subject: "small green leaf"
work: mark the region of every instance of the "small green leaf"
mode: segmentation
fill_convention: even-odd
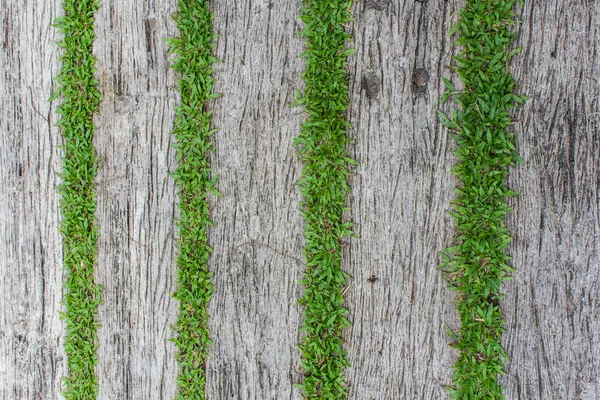
[[[451,92],[453,92],[455,91],[455,87],[454,86],[447,78],[443,77],[442,78],[442,79],[446,88]]]
[[[50,103],[57,99],[60,94],[60,90],[55,90],[51,95],[49,99],[48,100]]]

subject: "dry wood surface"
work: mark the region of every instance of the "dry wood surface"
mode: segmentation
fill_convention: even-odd
[[[349,239],[344,254],[344,269],[353,276],[345,293],[353,327],[345,331],[351,366],[347,372],[351,400],[444,399],[455,355],[444,326],[457,327],[453,297],[437,268],[440,251],[450,245],[455,232],[449,213],[454,188],[452,142],[438,120],[436,109],[451,110],[452,104],[439,105],[442,75],[459,82],[448,67],[456,50],[447,34],[462,2],[449,0],[367,0],[354,5],[356,21],[349,25],[357,52],[349,59],[351,153],[360,163],[350,180],[353,192],[348,200],[358,239]],[[503,344],[511,358],[502,381],[507,399],[600,400],[600,2],[591,0],[528,1],[517,11],[522,22],[516,42],[525,50],[513,59],[513,72],[522,91],[532,97],[516,114],[519,151],[525,163],[511,172],[508,183],[523,194],[513,200],[507,223],[513,233],[514,279],[505,285],[506,298],[500,305],[508,320]],[[210,307],[213,345],[207,371],[207,399],[298,399],[301,368],[296,344],[299,337],[303,231],[296,185],[301,169],[293,143],[305,114],[290,106],[301,83],[303,41],[299,34],[299,0],[217,0],[213,2],[217,40],[216,90],[225,96],[212,102],[215,148],[212,160],[222,198],[215,197],[210,241],[215,251],[210,263],[216,288]],[[175,164],[171,133],[178,96],[165,38],[178,34],[169,15],[176,10],[176,0],[104,0],[96,18],[98,77],[104,98],[98,113],[96,143],[101,162],[97,182],[100,235],[97,280],[103,287],[104,304],[100,307],[99,399],[172,399],[175,393],[176,362],[170,336],[178,305],[169,295],[174,289],[177,193],[169,173]],[[63,278],[57,188],[62,151],[55,104],[47,103],[59,66],[56,30],[50,24],[62,12],[59,0],[4,0],[0,8],[0,361],[0,399],[58,399],[66,362],[62,348],[63,325],[59,317]]]

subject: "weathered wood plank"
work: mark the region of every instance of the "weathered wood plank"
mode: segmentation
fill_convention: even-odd
[[[175,36],[177,32],[170,15],[176,8],[176,1],[162,2],[135,0],[117,1],[105,0],[96,19],[99,88],[104,96],[96,121],[98,126],[96,142],[101,163],[98,179],[98,221],[100,228],[99,255],[97,273],[98,281],[104,288],[104,303],[99,310],[101,323],[98,373],[101,399],[166,399],[174,397],[177,368],[174,356],[174,346],[167,340],[173,335],[169,325],[174,322],[178,305],[170,296],[174,289],[175,190],[173,181],[167,174],[174,168],[174,153],[170,148],[175,106],[178,100],[174,72],[169,66],[168,45],[162,38]]]
[[[63,276],[61,259],[62,255],[58,225],[58,199],[55,190],[58,180],[56,174],[60,167],[59,132],[53,125],[56,121],[54,110],[47,101],[52,91],[52,78],[58,71],[57,49],[52,40],[56,40],[54,29],[50,25],[60,11],[59,4],[52,1],[26,2],[7,0],[0,8],[0,87],[3,91],[0,106],[0,399],[38,399],[55,398],[66,366],[62,344],[63,325],[56,311],[60,306]]]
[[[600,245],[600,66],[600,9],[597,2],[561,1],[554,0],[545,2],[526,2],[519,18],[524,21],[516,44],[525,50],[514,58],[514,73],[523,89],[531,98],[517,115],[518,148],[524,160],[523,167],[512,170],[509,184],[523,193],[514,202],[514,209],[508,216],[508,227],[515,235],[511,248],[516,268],[515,279],[506,285],[506,298],[502,306],[509,322],[503,341],[511,360],[506,369],[507,375],[503,380],[507,399],[575,399],[594,400],[600,398]]]
[[[351,118],[355,157],[361,163],[352,179],[351,218],[355,221],[358,240],[351,240],[345,259],[349,273],[355,277],[347,291],[348,304],[354,324],[347,336],[351,366],[348,373],[352,399],[435,399],[444,397],[443,386],[449,383],[450,373],[447,367],[452,365],[455,354],[449,346],[444,324],[457,325],[452,298],[438,269],[439,253],[452,240],[453,228],[448,213],[454,182],[450,170],[454,162],[450,152],[451,143],[439,123],[436,111],[442,91],[441,75],[447,75],[453,48],[447,35],[455,7],[440,0],[424,2],[366,1],[356,7],[356,21],[350,29],[354,32],[357,52],[350,67],[351,91]]]
[[[214,248],[212,266],[216,288],[209,311],[212,318],[210,324],[215,344],[207,368],[207,398],[222,399],[285,399],[298,398],[298,390],[292,387],[299,379],[299,355],[296,348],[300,318],[297,302],[300,293],[298,283],[301,271],[302,220],[298,210],[299,192],[295,186],[301,168],[292,144],[304,115],[299,109],[291,109],[290,104],[295,98],[295,88],[299,87],[303,63],[298,57],[303,48],[303,41],[296,33],[300,30],[297,2],[260,1],[244,2],[229,0],[214,2],[216,33],[220,35],[216,52],[222,63],[215,66],[216,90],[225,96],[214,103],[214,125],[222,130],[215,135],[214,171],[220,175],[218,186],[223,196],[215,201],[214,218],[216,225],[209,235]]]

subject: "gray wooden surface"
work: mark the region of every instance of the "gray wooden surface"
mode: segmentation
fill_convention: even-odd
[[[444,399],[454,357],[444,325],[457,326],[452,296],[437,269],[440,251],[451,242],[454,230],[448,214],[453,188],[451,144],[436,115],[442,88],[440,74],[459,80],[447,68],[456,49],[447,34],[461,2],[439,0],[419,1],[371,0],[355,4],[356,21],[349,25],[357,52],[349,61],[352,155],[361,162],[350,181],[354,192],[348,201],[359,238],[347,241],[344,269],[354,277],[345,292],[353,326],[345,332],[352,365],[347,374],[352,400]],[[550,0],[528,3],[518,11],[523,22],[517,42],[526,49],[513,60],[513,71],[524,92],[533,97],[517,115],[518,146],[525,163],[510,173],[510,186],[521,191],[507,220],[515,239],[511,247],[517,269],[514,280],[507,283],[503,309],[509,322],[503,341],[511,358],[502,379],[507,399],[600,400],[600,93],[600,8],[596,2]],[[215,150],[213,163],[223,197],[214,199],[211,266],[217,288],[210,306],[214,345],[207,368],[207,392],[210,399],[298,399],[301,370],[296,344],[301,317],[298,280],[302,271],[302,222],[297,208],[299,194],[295,184],[301,169],[292,142],[304,117],[302,109],[290,108],[303,66],[297,1],[214,1],[215,29],[220,36],[215,52],[223,62],[215,66],[216,89],[225,96],[214,101]],[[169,339],[178,304],[172,300],[176,230],[175,187],[166,173],[175,166],[170,134],[178,97],[164,39],[177,33],[169,14],[175,11],[176,1],[104,0],[97,16],[98,75],[104,99],[96,119],[98,154],[102,160],[98,180],[98,217],[101,233],[97,279],[104,287],[104,304],[100,310],[100,399],[169,399],[174,397],[177,368]],[[59,315],[63,278],[56,189],[61,153],[55,105],[47,103],[58,68],[57,34],[50,24],[61,12],[59,0],[30,2],[5,0],[0,8],[0,228],[0,399],[57,399],[66,364],[61,346],[63,330]]]
[[[47,101],[51,92],[51,79],[58,71],[58,48],[52,43],[56,36],[50,25],[57,14],[58,2],[40,2],[2,1],[0,8],[0,133],[0,399],[48,399],[56,397],[60,385],[59,377],[64,375],[66,366],[62,345],[63,327],[57,312],[60,306],[62,282],[61,251],[58,204],[55,188],[58,182],[56,174],[60,167],[59,132],[53,125],[56,121],[55,107],[51,108]]]
[[[347,336],[351,365],[347,379],[351,385],[351,399],[437,399],[445,397],[443,386],[449,383],[450,372],[446,367],[452,365],[454,354],[449,346],[444,323],[456,325],[452,298],[437,267],[440,250],[449,244],[453,233],[448,211],[452,190],[450,141],[438,122],[436,109],[442,92],[440,74],[447,74],[453,48],[446,34],[454,9],[441,0],[426,3],[410,2],[367,2],[356,7],[356,21],[353,27],[357,51],[350,68],[352,88],[351,134],[355,141],[353,151],[360,164],[352,181],[353,194],[350,204],[359,240],[351,240],[346,255],[348,272],[355,277],[346,293],[354,324]],[[417,75],[428,76],[426,85],[416,83]]]
[[[513,202],[514,211],[509,214],[507,224],[515,237],[511,249],[514,255],[515,279],[506,285],[506,297],[503,308],[509,322],[503,341],[512,360],[506,369],[507,375],[503,380],[508,398],[525,399],[600,400],[600,72],[600,3],[552,0],[545,2],[528,2],[520,14],[523,23],[517,45],[525,49],[513,62],[517,79],[531,99],[518,114],[519,150],[526,163],[510,175],[510,184],[523,193]]]

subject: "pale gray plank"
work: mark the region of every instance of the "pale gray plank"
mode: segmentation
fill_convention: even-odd
[[[102,285],[104,302],[99,311],[101,324],[98,373],[101,399],[168,399],[174,396],[177,370],[172,343],[168,339],[173,335],[169,325],[174,322],[178,305],[170,296],[174,289],[175,196],[174,181],[166,174],[174,168],[171,132],[178,96],[164,38],[174,36],[177,32],[170,15],[175,9],[175,1],[162,2],[135,0],[118,1],[106,0],[98,12],[96,22],[97,39],[95,49],[98,60],[98,77],[104,98],[97,116],[96,144],[101,165],[97,181],[98,193],[98,221],[100,228],[99,255],[97,271],[98,283]]]
[[[58,180],[56,174],[60,166],[59,131],[53,126],[56,121],[54,107],[47,102],[52,90],[52,77],[58,72],[57,48],[52,41],[58,39],[50,24],[60,11],[57,3],[48,1],[26,3],[9,0],[0,7],[0,85],[2,92],[0,109],[0,399],[30,399],[53,398],[60,388],[59,377],[64,373],[66,365],[62,346],[63,325],[57,312],[60,307],[63,275],[61,261],[62,255],[58,228],[59,214],[57,210],[58,200],[55,190]]]
[[[524,160],[523,166],[513,170],[510,176],[510,185],[523,193],[513,201],[514,210],[508,216],[508,226],[515,236],[511,249],[516,267],[515,279],[506,285],[506,298],[502,306],[509,322],[503,341],[511,360],[506,369],[507,375],[503,380],[507,399],[572,399],[595,400],[600,398],[600,261],[600,197],[600,59],[600,10],[594,2],[553,2],[527,2],[518,17],[524,22],[516,44],[525,50],[513,60],[514,72],[523,92],[532,97],[517,115],[518,148]]]
[[[292,143],[303,117],[301,110],[291,108],[289,104],[295,99],[295,88],[299,86],[303,62],[297,58],[302,50],[303,40],[296,34],[299,30],[297,2],[256,1],[246,2],[229,0],[214,2],[215,30],[221,36],[215,53],[223,61],[215,67],[216,89],[225,96],[214,103],[214,126],[222,130],[215,135],[216,150],[213,161],[214,169],[220,176],[218,186],[223,196],[214,202],[214,219],[216,226],[211,230],[210,239],[215,251],[211,264],[216,288],[210,307],[210,324],[215,344],[207,368],[207,399],[285,399],[298,398],[298,390],[292,386],[299,381],[299,355],[296,348],[300,318],[297,302],[300,294],[298,283],[301,271],[302,222],[298,210],[299,191],[295,185],[301,169]]]
[[[359,239],[350,240],[345,255],[345,268],[354,278],[346,292],[353,326],[347,334],[349,356],[352,365],[347,374],[351,399],[444,399],[444,385],[448,384],[454,355],[446,337],[445,324],[457,325],[452,298],[437,267],[440,251],[451,243],[454,228],[448,214],[454,180],[450,172],[454,161],[450,152],[451,142],[439,123],[436,111],[442,91],[441,75],[446,75],[453,48],[446,33],[455,8],[442,0],[423,2],[364,2],[356,6],[356,22],[351,26],[357,51],[350,63],[352,139],[354,157],[361,163],[352,179],[351,214]]]

